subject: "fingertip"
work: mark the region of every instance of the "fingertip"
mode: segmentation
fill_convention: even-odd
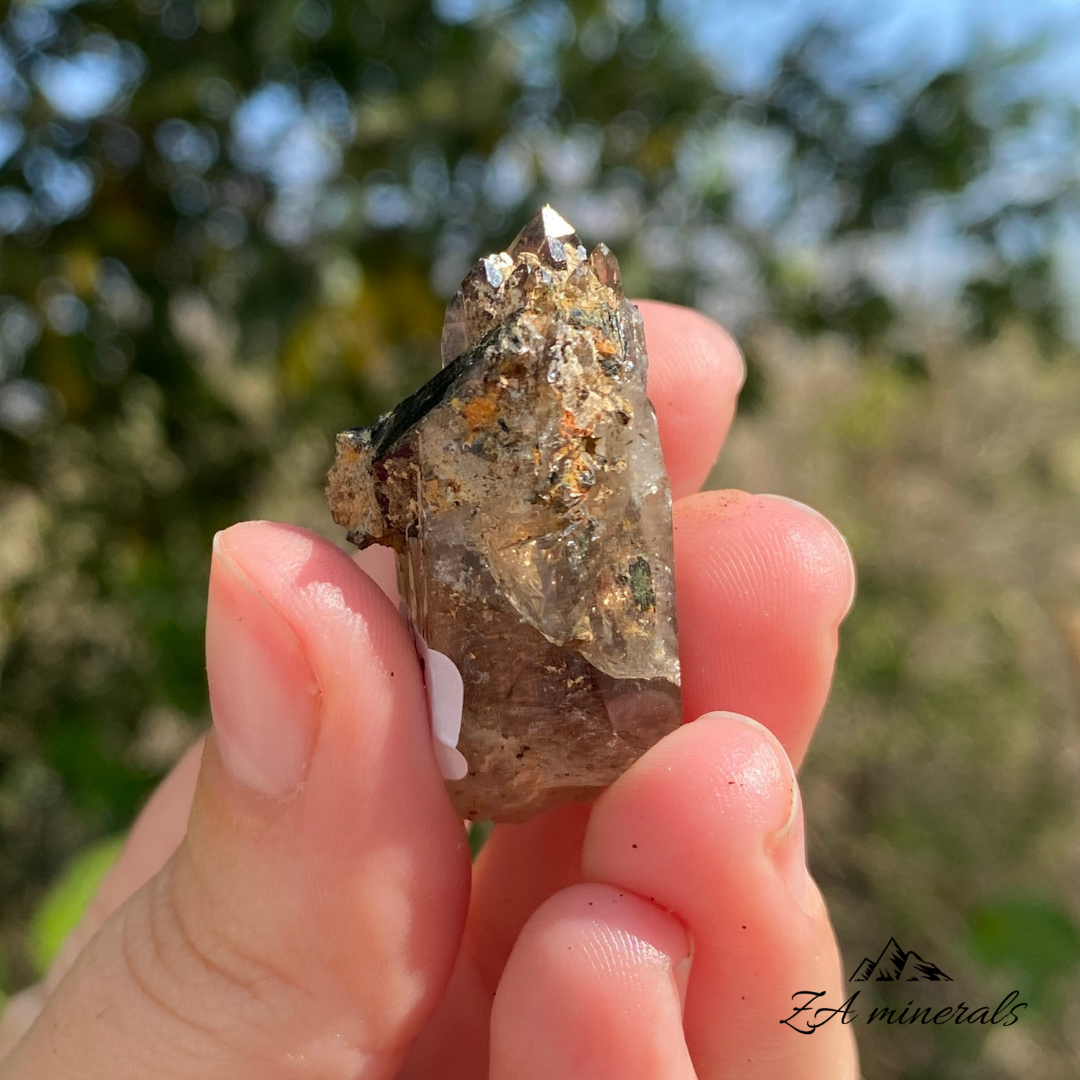
[[[740,714],[715,710],[676,730],[655,745],[601,796],[594,808],[583,846],[582,865],[586,879],[624,883],[656,901],[686,917],[697,911],[698,900],[685,894],[686,867],[693,866],[702,903],[708,903],[707,892],[726,877],[732,863],[763,862],[790,831],[798,790],[793,768],[777,738],[763,725]]]
[[[799,616],[809,614],[839,624],[851,605],[854,589],[854,562],[846,540],[834,524],[819,511],[784,496],[725,490],[696,493],[678,502],[674,518],[677,549],[681,540],[689,570],[698,569],[715,573],[722,567],[769,572],[763,583],[772,587],[762,598],[773,603],[794,603],[793,613]]]
[[[647,391],[657,413],[660,437],[674,496],[678,498],[697,490],[709,475],[732,419],[738,395],[745,378],[745,364],[739,347],[723,328],[697,311],[657,301],[639,301],[638,305],[644,321],[650,364]]]
[[[854,587],[854,566],[841,533],[818,513],[789,500],[732,491],[709,491],[693,495],[675,504],[674,529],[684,712],[689,718],[721,708],[754,716],[776,734],[793,760],[801,760],[828,693],[837,647],[839,626],[850,605]]]
[[[692,1075],[680,1022],[692,951],[691,941],[678,919],[628,890],[595,883],[563,889],[538,909],[522,931],[505,970],[494,1003],[491,1022],[491,1073],[492,1078],[570,1076],[625,1078]]]
[[[320,593],[328,600],[330,588],[340,590],[342,600],[383,605],[384,592],[364,569],[360,567],[341,549],[322,536],[301,527],[262,520],[237,523],[215,534],[214,552],[223,554],[236,564],[260,591],[269,598],[277,597],[286,602],[297,592]]]
[[[423,690],[411,637],[396,607],[383,588],[335,544],[304,528],[265,521],[252,521],[235,524],[215,536],[215,551],[227,557],[294,631],[327,693],[349,681],[341,677],[355,665],[356,657],[364,657],[368,689],[382,699],[393,691],[400,694],[403,684]]]
[[[627,890],[591,882],[568,887],[555,894],[540,906],[523,929],[518,941],[528,948],[538,942],[560,959],[567,943],[580,946],[590,953],[587,963],[592,967],[608,969],[632,979],[642,965],[669,971],[691,958],[692,946],[686,929],[675,916]]]
[[[376,544],[352,554],[352,561],[372,579],[387,596],[394,605],[398,605],[400,598],[397,579],[396,553],[390,548]]]
[[[592,803],[569,803],[549,810],[523,824],[497,824],[473,866],[473,885],[469,919],[469,950],[492,989],[496,986],[507,959],[524,925],[535,910],[553,894],[581,881],[580,851]]]
[[[744,716],[714,711],[677,730],[653,747],[596,802],[582,852],[585,878],[633,891],[677,915],[693,935],[694,955],[683,1018],[687,1042],[700,1075],[724,1075],[731,1062],[754,1064],[753,1073],[804,1079],[851,1075],[853,1056],[850,1037],[839,1025],[819,1034],[812,1045],[777,1026],[791,1010],[792,995],[811,986],[839,1004],[840,970],[838,952],[820,896],[806,869],[801,803],[792,767],[773,733]]]
[[[836,621],[841,623],[853,606],[857,589],[857,570],[851,550],[845,536],[833,522],[817,509],[790,497],[771,493],[763,493],[754,497],[783,508],[790,523],[790,533],[795,541],[806,545],[810,563],[817,561],[819,549],[831,547],[832,558],[825,554],[821,561],[825,571],[822,581],[835,605]]]
[[[682,349],[678,364],[683,370],[693,372],[703,382],[717,381],[737,392],[743,386],[746,376],[746,365],[741,349],[725,328],[707,316],[691,308],[656,300],[639,300],[634,302],[641,312],[648,334],[651,330],[658,338],[655,347],[663,348],[658,335],[665,334],[677,338]]]
[[[214,553],[224,553],[232,560],[245,568],[257,571],[261,568],[272,568],[278,572],[288,569],[296,570],[310,558],[320,539],[317,535],[297,526],[261,520],[237,522],[214,535]]]

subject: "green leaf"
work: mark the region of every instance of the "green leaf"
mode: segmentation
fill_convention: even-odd
[[[121,850],[125,836],[106,839],[85,850],[73,859],[47,893],[32,918],[29,935],[29,944],[32,961],[38,974],[43,975],[59,951],[65,939],[79,922],[97,891],[104,876],[114,863]]]
[[[491,833],[495,824],[489,820],[479,822],[470,822],[468,829],[468,835],[471,857],[475,861]]]

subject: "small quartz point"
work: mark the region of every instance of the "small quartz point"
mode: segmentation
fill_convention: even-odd
[[[403,606],[429,647],[448,656],[463,674],[464,702],[459,748],[468,763],[468,775],[447,785],[461,815],[472,820],[520,821],[562,802],[594,796],[680,721],[680,677],[676,631],[671,502],[654,413],[646,394],[647,359],[641,317],[623,294],[617,260],[602,243],[588,254],[569,224],[546,206],[504,251],[479,260],[448,307],[442,341],[444,367],[432,380],[370,428],[340,433],[327,491],[333,516],[359,548],[376,542],[395,549]]]

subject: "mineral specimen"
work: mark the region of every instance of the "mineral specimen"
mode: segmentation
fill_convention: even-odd
[[[395,549],[403,606],[429,647],[456,663],[465,685],[459,749],[469,767],[466,777],[447,783],[460,814],[473,820],[521,821],[555,804],[596,794],[680,721],[680,684],[672,560],[671,497],[646,384],[647,361],[641,318],[623,294],[617,260],[602,243],[588,254],[569,224],[546,206],[504,251],[478,261],[447,310],[442,342],[444,369],[371,428],[340,433],[327,491],[333,515],[359,548],[376,542]]]

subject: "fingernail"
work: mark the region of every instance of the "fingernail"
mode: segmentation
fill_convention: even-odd
[[[805,833],[801,795],[797,780],[792,773],[791,780],[792,801],[788,818],[780,830],[767,841],[767,848],[770,852],[778,873],[801,908],[810,913],[811,880],[806,860]]]
[[[799,785],[790,761],[767,728],[752,718],[734,712],[717,712],[701,718],[713,717],[737,721],[767,736],[770,750],[786,780],[791,795],[787,813],[780,827],[765,836],[765,848],[779,875],[800,907],[810,912],[809,902],[812,896],[811,881],[806,861],[804,819]]]
[[[743,714],[725,710],[715,710],[704,714],[697,719],[702,720],[718,719],[734,721],[767,735],[770,739],[774,738],[768,728],[757,720]]]
[[[839,532],[829,519],[817,509],[790,497],[772,493],[761,493],[757,497],[771,500],[783,503],[791,506],[814,517],[827,524],[832,529]]]
[[[693,937],[687,930],[688,955],[673,965],[672,974],[678,994],[681,1008],[684,1012],[686,1000],[688,984],[693,961],[695,944]]]
[[[227,534],[218,532],[214,540],[209,592],[206,639],[208,679],[215,736],[222,761],[236,780],[262,795],[280,799],[296,790],[305,777],[316,735],[320,692],[318,683],[293,630],[265,597],[255,587],[229,551]]]
[[[468,763],[463,754],[457,749],[463,716],[464,688],[462,676],[454,661],[447,655],[431,649],[407,612],[403,610],[422,669],[426,688],[434,753],[442,777],[447,780],[462,780],[468,773]]]
[[[424,670],[435,753],[443,778],[449,780],[462,780],[468,773],[468,764],[463,754],[457,749],[463,716],[464,685],[460,671],[451,658],[435,650],[428,650],[425,657]]]
[[[857,590],[857,576],[855,563],[851,553],[851,549],[844,534],[823,514],[811,506],[789,497],[770,493],[764,493],[756,497],[771,500],[789,505],[823,522],[839,539],[847,551],[849,562],[852,568],[852,576],[850,592],[842,618],[849,613],[855,601]]]

